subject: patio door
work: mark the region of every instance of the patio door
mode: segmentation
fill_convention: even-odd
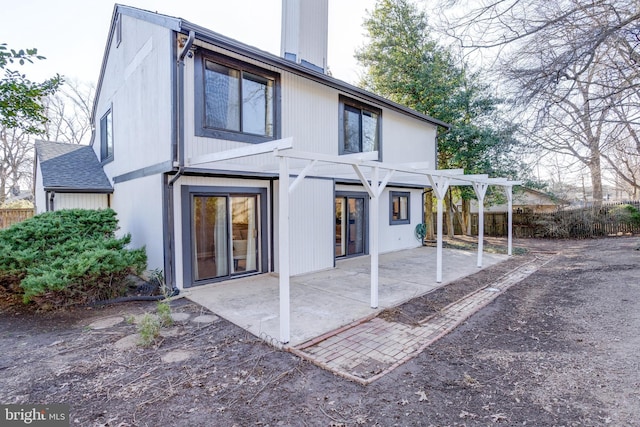
[[[368,227],[367,214],[368,197],[363,193],[336,193],[335,202],[335,254],[336,258],[363,255],[367,253],[367,229]]]
[[[192,235],[192,263],[193,281],[200,281],[210,279],[218,279],[253,272],[260,270],[260,222],[257,195],[239,195],[230,194],[226,195],[194,195],[192,199],[192,222],[193,226]]]

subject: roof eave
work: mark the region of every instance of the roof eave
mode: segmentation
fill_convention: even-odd
[[[102,188],[99,189],[95,188],[87,188],[65,187],[49,186],[45,186],[44,191],[48,192],[69,193],[100,194],[113,194],[113,188],[108,189]]]
[[[341,91],[353,96],[375,103],[430,123],[434,125],[450,129],[451,125],[443,121],[434,118],[389,100],[385,98],[343,81],[303,66],[292,61],[243,43],[185,20],[180,20],[182,33],[188,34],[190,30],[195,32],[196,38],[229,51],[256,59],[268,65],[277,67]]]

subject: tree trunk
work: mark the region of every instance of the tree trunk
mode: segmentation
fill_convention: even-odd
[[[453,222],[454,212],[452,202],[451,186],[447,191],[447,196],[445,197],[446,201],[447,209],[447,234],[450,238],[454,238],[454,220]]]
[[[472,235],[471,234],[471,224],[470,203],[470,199],[466,199],[462,198],[462,207],[463,229],[463,233],[468,236]]]
[[[424,197],[424,221],[426,228],[426,233],[425,240],[434,240],[435,238],[433,219],[433,190],[425,190]]]
[[[603,200],[602,175],[600,154],[598,150],[597,152],[592,152],[592,156],[589,164],[589,168],[591,176],[592,192],[592,196],[595,207],[601,207]]]

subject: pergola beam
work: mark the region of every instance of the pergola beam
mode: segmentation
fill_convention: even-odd
[[[289,137],[260,144],[255,144],[233,149],[201,155],[197,157],[188,159],[188,165],[190,166],[207,163],[224,161],[264,154],[278,150],[285,150],[292,149],[293,145],[293,138]]]

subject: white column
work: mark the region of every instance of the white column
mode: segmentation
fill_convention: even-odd
[[[513,212],[512,205],[512,186],[504,186],[504,190],[508,201],[508,256],[512,256],[512,210]]]
[[[483,248],[484,230],[484,198],[489,184],[474,182],[473,185],[476,195],[478,199],[478,246],[477,263],[477,267],[482,267]]]
[[[443,243],[442,239],[443,223],[443,199],[437,195],[437,239],[436,274],[436,282],[441,284],[442,280],[442,249]]]
[[[369,245],[371,265],[371,293],[370,297],[371,301],[371,308],[377,308],[379,304],[379,273],[378,269],[379,257],[379,174],[379,167],[374,167],[372,172],[371,184],[372,194],[370,197],[370,205],[369,214],[370,224],[369,228],[370,232],[369,241]]]
[[[289,226],[289,166],[287,157],[280,157],[279,162],[279,238],[278,246],[279,254],[279,288],[280,310],[280,340],[284,345],[290,341],[290,249]]]
[[[443,200],[449,186],[450,178],[445,176],[439,176],[427,175],[430,181],[437,198],[437,241],[436,264],[436,283],[442,283],[442,248],[443,244],[442,240],[443,218]]]

